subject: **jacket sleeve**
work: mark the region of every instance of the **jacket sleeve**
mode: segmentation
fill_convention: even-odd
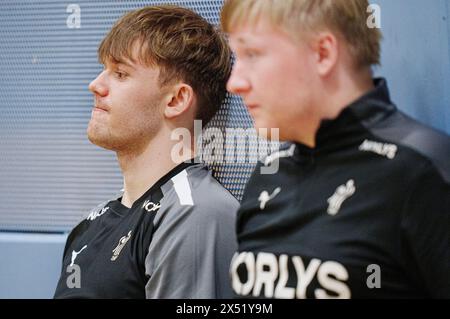
[[[156,229],[145,261],[146,273],[149,277],[146,287],[146,298],[228,298],[232,297],[229,275],[229,267],[232,256],[237,248],[235,236],[235,215],[238,208],[238,203],[234,198],[226,200],[218,200],[203,193],[203,199],[196,200],[194,205],[187,205],[183,206],[167,204],[171,202],[170,198],[166,199],[166,207],[158,212],[158,220],[154,220]]]
[[[420,171],[415,181],[410,187],[409,195],[405,202],[401,226],[402,242],[404,243],[405,267],[411,278],[417,281],[418,287],[426,292],[429,297],[436,298],[450,298],[450,185],[429,163],[426,168]]]

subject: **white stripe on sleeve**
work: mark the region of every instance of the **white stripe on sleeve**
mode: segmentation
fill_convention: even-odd
[[[192,206],[194,205],[190,186],[188,179],[186,170],[183,170],[178,174],[171,179],[173,181],[175,190],[178,196],[180,203],[180,205],[188,205]]]

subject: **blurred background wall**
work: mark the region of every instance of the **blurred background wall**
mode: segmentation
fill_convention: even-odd
[[[0,255],[0,298],[51,298],[60,272],[62,253],[67,233],[90,209],[113,195],[121,188],[122,180],[113,154],[93,146],[87,141],[85,131],[92,107],[92,97],[86,87],[101,69],[96,56],[97,46],[114,21],[127,11],[149,4],[172,3],[192,8],[216,24],[222,0],[161,1],[78,1],[70,2],[50,0],[32,1],[0,1]],[[387,77],[393,100],[400,109],[423,122],[450,134],[450,2],[446,0],[371,0],[381,8],[381,26],[384,36],[381,67],[375,70],[375,74]],[[238,97],[229,97],[211,125],[250,128],[251,120]],[[253,163],[217,167],[220,180],[239,198],[253,166]]]

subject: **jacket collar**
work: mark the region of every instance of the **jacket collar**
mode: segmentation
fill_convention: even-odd
[[[374,88],[344,108],[340,114],[334,120],[323,120],[316,135],[316,147],[312,149],[300,143],[296,143],[296,153],[306,153],[310,154],[327,149],[335,149],[343,146],[349,143],[357,142],[360,138],[360,134],[375,124],[397,111],[396,106],[392,104],[386,80],[383,78],[376,78],[374,81]]]

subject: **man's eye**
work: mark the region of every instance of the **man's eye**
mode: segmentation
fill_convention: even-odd
[[[119,79],[123,79],[127,77],[127,74],[123,72],[119,71],[116,71],[114,72],[117,78]]]
[[[257,56],[257,52],[254,50],[246,50],[245,52],[245,56],[248,58],[253,58]]]

